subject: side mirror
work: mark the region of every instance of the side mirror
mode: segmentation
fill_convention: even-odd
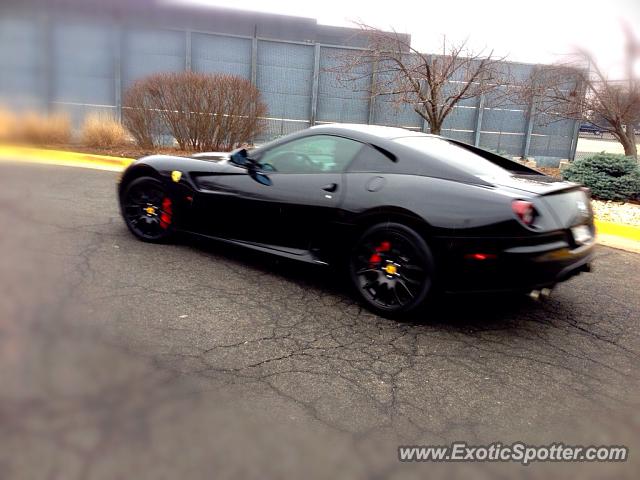
[[[254,168],[250,168],[249,171],[249,175],[250,175],[252,179],[261,184],[267,186],[271,186],[273,183],[269,176],[261,172]]]
[[[246,149],[242,148],[235,150],[231,152],[230,157],[230,161],[234,164],[240,166],[245,166],[250,163],[247,153]]]
[[[248,157],[246,149],[240,148],[230,153],[230,162],[236,165],[246,167],[248,173],[252,179],[261,184],[267,186],[271,186],[273,182],[271,180],[267,175],[259,171],[259,163],[253,160]]]

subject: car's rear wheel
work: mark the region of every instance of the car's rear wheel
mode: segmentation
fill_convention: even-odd
[[[132,181],[124,189],[121,199],[121,209],[126,225],[135,236],[143,241],[156,242],[166,241],[173,233],[174,212],[173,201],[160,181],[151,177],[141,177]]]
[[[404,225],[395,223],[386,223],[376,225],[366,230],[357,242],[351,254],[350,265],[350,275],[354,286],[367,307],[379,314],[390,317],[402,315],[414,311],[423,304],[433,289],[435,271],[432,253],[424,239],[412,229]]]

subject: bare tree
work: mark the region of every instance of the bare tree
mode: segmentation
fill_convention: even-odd
[[[640,44],[633,36],[630,30],[626,29],[627,44],[625,58],[626,80],[614,80],[601,68],[590,53],[581,49],[568,61],[561,64],[538,67],[520,91],[519,96],[536,100],[536,112],[545,114],[549,122],[562,119],[571,119],[586,120],[595,125],[602,131],[611,133],[624,147],[625,154],[637,159],[638,155],[634,130],[640,121],[640,80],[634,75],[633,68],[634,62],[640,61]]]
[[[394,31],[388,32],[358,22],[366,41],[366,48],[337,56],[337,64],[328,70],[338,73],[338,79],[343,83],[351,84],[355,90],[366,90],[372,97],[387,96],[397,105],[410,105],[416,113],[428,122],[431,133],[439,135],[446,118],[457,104],[467,99],[497,90],[506,83],[508,74],[503,58],[494,58],[492,50],[485,55],[484,51],[474,52],[467,47],[467,41],[452,44],[443,36],[442,49],[438,54],[425,54],[413,48],[408,37]]]

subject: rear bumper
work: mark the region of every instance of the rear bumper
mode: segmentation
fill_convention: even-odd
[[[595,252],[595,242],[578,246],[557,238],[553,240],[535,244],[519,245],[504,245],[504,240],[485,241],[480,243],[476,242],[456,240],[447,242],[448,248],[444,279],[444,290],[452,292],[478,292],[523,291],[551,287],[580,273],[590,271]],[[487,258],[480,260],[472,258],[470,252],[489,252]]]

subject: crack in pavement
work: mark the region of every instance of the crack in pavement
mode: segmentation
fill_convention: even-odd
[[[283,261],[199,240],[185,240],[175,245],[150,245],[133,240],[118,217],[111,174],[64,169],[2,166],[4,178],[13,178],[0,192],[0,221],[13,227],[0,238],[2,286],[7,293],[0,306],[0,372],[6,380],[0,399],[0,477],[9,478],[29,463],[27,478],[114,478],[119,473],[145,468],[145,477],[157,478],[166,467],[177,476],[191,465],[205,478],[214,457],[217,471],[259,479],[289,471],[269,458],[281,447],[301,453],[291,468],[300,474],[317,461],[318,472],[383,478],[400,473],[392,446],[382,459],[372,446],[383,437],[391,439],[389,445],[444,442],[463,439],[472,442],[550,439],[588,443],[630,443],[637,440],[640,427],[638,400],[640,340],[637,324],[640,301],[634,289],[640,256],[600,248],[594,274],[580,276],[558,287],[554,297],[544,303],[490,297],[446,298],[425,317],[399,322],[381,319],[357,305],[331,271]],[[229,446],[241,444],[252,450],[257,470],[239,470]],[[183,459],[171,453],[187,445],[194,458]],[[92,194],[78,203],[79,187]],[[20,198],[19,191],[28,183],[30,194]],[[39,451],[41,462],[30,462]]]

